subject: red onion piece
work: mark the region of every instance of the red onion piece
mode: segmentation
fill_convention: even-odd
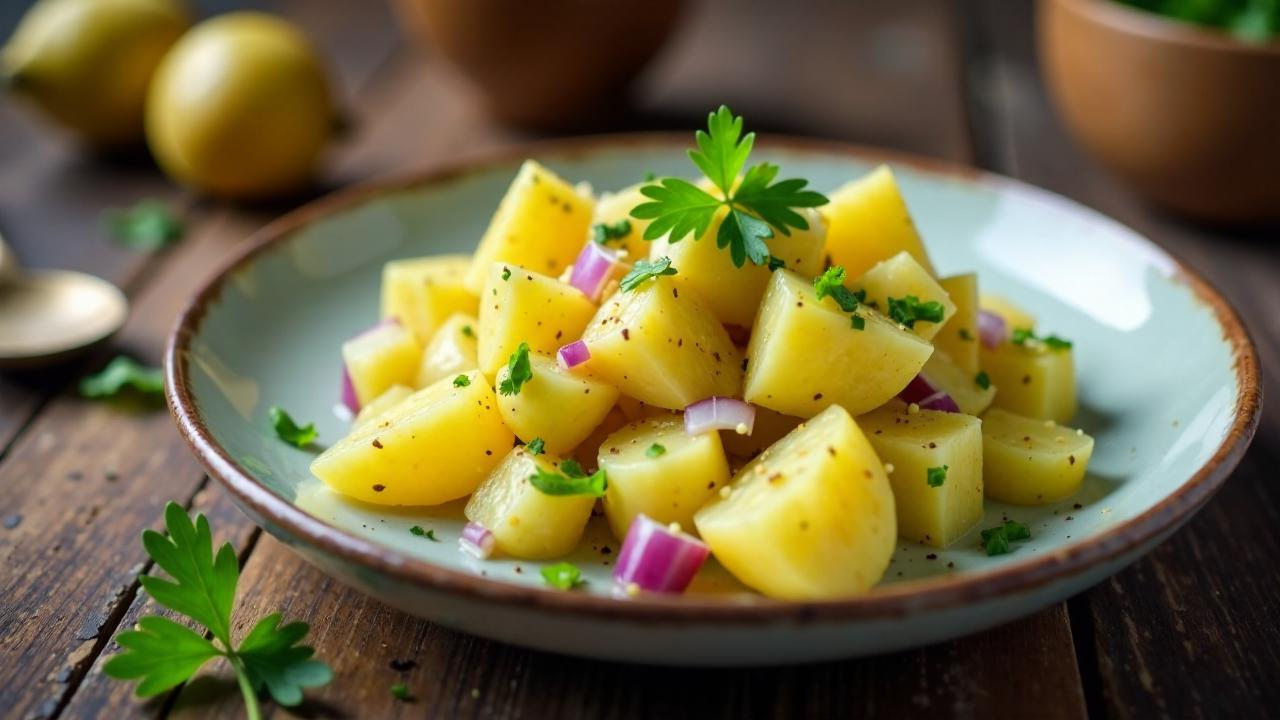
[[[353,413],[357,413],[361,408],[349,373],[344,364],[342,376],[341,392],[340,396],[342,404]]]
[[[496,542],[493,533],[481,524],[474,522],[469,522],[465,527],[459,541],[459,547],[461,551],[478,559],[483,560],[488,558],[493,554]]]
[[[585,362],[591,358],[589,349],[582,339],[561,347],[557,352],[557,357],[560,365],[566,369],[572,368]]]
[[[620,550],[613,573],[614,580],[623,587],[634,585],[645,591],[664,593],[680,593],[684,591],[709,555],[709,548],[704,542],[681,531],[664,526],[642,514],[634,519]]]
[[[994,349],[1008,337],[1007,323],[1002,316],[987,310],[981,310],[978,319],[978,332],[982,344],[989,349]]]
[[[898,398],[908,403],[920,403],[925,399],[939,392],[939,388],[932,384],[924,374],[920,373],[898,394]]]
[[[958,413],[962,412],[959,406],[949,394],[944,391],[940,390],[935,393],[923,399],[917,403],[920,408],[945,412]]]
[[[727,429],[749,436],[753,430],[756,413],[755,407],[743,401],[727,397],[714,396],[686,406],[684,413],[685,432],[691,435],[696,435],[711,430]]]
[[[575,261],[569,279],[569,283],[583,292],[594,302],[598,302],[605,285],[621,262],[615,252],[596,242],[588,241]]]

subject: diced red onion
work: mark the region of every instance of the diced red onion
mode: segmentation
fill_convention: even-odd
[[[341,392],[340,396],[342,404],[353,413],[358,413],[360,406],[349,372],[344,365],[342,376]]]
[[[920,408],[939,411],[955,413],[960,413],[961,409],[951,396],[944,391],[939,390],[935,393],[917,402]]]
[[[615,252],[599,243],[588,241],[575,261],[569,279],[569,283],[583,292],[594,302],[598,302],[604,287],[622,261]]]
[[[459,541],[459,546],[461,551],[478,559],[483,560],[489,558],[493,553],[495,545],[495,539],[493,533],[481,524],[474,522],[469,522],[465,527]]]
[[[898,398],[908,403],[913,403],[924,409],[937,410],[948,412],[962,412],[950,395],[930,381],[924,373],[920,373],[898,394]]]
[[[987,310],[981,310],[978,319],[978,332],[982,344],[989,349],[993,349],[1006,339],[1008,335],[1007,324],[1004,318],[1000,315]]]
[[[714,396],[686,406],[684,413],[684,421],[686,434],[697,435],[710,430],[728,429],[749,436],[753,430],[756,413],[755,407],[743,401],[727,397]]]
[[[561,347],[557,352],[557,357],[561,366],[567,369],[574,367],[583,363],[590,359],[591,355],[589,349],[584,340],[579,340]]]
[[[642,590],[661,593],[682,593],[689,584],[709,555],[709,548],[704,542],[673,527],[664,526],[642,514],[633,520],[619,553],[613,573],[614,580],[622,587],[635,586]]]

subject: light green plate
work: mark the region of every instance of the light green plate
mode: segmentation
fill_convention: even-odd
[[[168,352],[169,396],[179,426],[203,462],[257,521],[323,570],[395,606],[461,630],[523,645],[582,655],[667,664],[751,664],[805,661],[882,652],[966,634],[1037,610],[1101,580],[1156,545],[1202,505],[1232,470],[1254,432],[1261,400],[1255,351],[1233,310],[1198,277],[1135,232],[1068,200],[1007,179],[844,146],[801,141],[762,145],[757,154],[826,192],[888,160],[893,166],[937,266],[945,274],[977,270],[983,289],[1015,298],[1040,318],[1040,326],[1075,341],[1082,410],[1074,423],[1098,439],[1087,482],[1076,498],[1036,509],[989,504],[985,527],[1007,516],[1030,524],[1034,537],[1006,556],[986,557],[974,534],[942,552],[903,541],[881,587],[866,596],[824,603],[782,603],[749,594],[717,567],[705,570],[692,595],[675,598],[620,598],[612,591],[609,562],[618,546],[595,524],[573,561],[583,568],[587,585],[569,594],[543,587],[536,562],[474,561],[458,552],[460,507],[394,512],[338,500],[307,471],[313,455],[277,441],[266,418],[274,404],[318,423],[323,443],[343,436],[347,424],[334,415],[341,369],[339,344],[376,320],[381,265],[390,259],[473,249],[522,157],[531,154],[567,178],[610,190],[632,184],[647,173],[689,175],[685,137],[634,136],[544,144],[391,184],[353,189],[293,213],[260,233],[249,249],[194,299],[177,326]],[[437,543],[407,532],[414,524],[434,529]]]

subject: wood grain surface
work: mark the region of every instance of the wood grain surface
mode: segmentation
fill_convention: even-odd
[[[1279,572],[1280,492],[1272,481],[1280,446],[1280,414],[1268,410],[1256,444],[1224,491],[1182,532],[1128,571],[1072,600],[1021,621],[952,642],[877,658],[788,668],[681,671],[558,657],[465,636],[405,615],[338,584],[253,527],[192,460],[166,415],[87,402],[74,395],[73,380],[121,351],[154,363],[174,314],[198,280],[259,225],[304,200],[248,209],[190,197],[166,182],[146,161],[90,158],[5,98],[0,107],[0,228],[27,264],[89,270],[123,285],[135,303],[135,315],[111,347],[61,369],[0,377],[0,691],[0,717],[242,717],[227,669],[212,665],[183,690],[145,703],[100,673],[117,634],[153,608],[135,578],[150,570],[137,537],[143,528],[160,527],[163,504],[171,499],[209,514],[217,534],[240,547],[243,566],[237,629],[270,610],[312,623],[311,642],[335,670],[335,680],[296,709],[265,708],[272,717],[652,718],[657,717],[1212,717],[1267,716],[1277,705]],[[711,104],[728,102],[758,129],[853,140],[984,166],[1050,188],[1110,213],[1179,253],[1227,292],[1250,324],[1267,368],[1280,361],[1280,255],[1268,251],[1276,232],[1237,236],[1190,227],[1145,208],[1077,151],[1056,122],[1038,78],[1032,38],[1032,3],[1022,0],[859,2],[816,0],[797,7],[765,0],[695,2],[662,57],[641,77],[631,109],[590,130],[693,128]],[[424,49],[405,47],[383,2],[280,0],[265,5],[303,25],[332,62],[354,130],[334,152],[323,180],[308,196],[351,182],[409,170],[529,136],[487,119],[479,98],[445,63]],[[98,229],[99,212],[146,197],[165,199],[183,211],[189,231],[182,243],[159,255],[141,255],[108,242]],[[411,703],[393,699],[388,688],[401,680],[412,690]],[[8,33],[18,12],[0,9],[0,32]],[[200,5],[207,12],[245,5],[215,0]]]

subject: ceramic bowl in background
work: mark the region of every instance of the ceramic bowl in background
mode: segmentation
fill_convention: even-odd
[[[1246,224],[1280,221],[1280,46],[1280,39],[1250,44],[1221,31],[1176,21],[1110,0],[1040,0],[1038,38],[1043,74],[1066,126],[1098,161],[1151,201],[1188,217],[1213,223]]]

